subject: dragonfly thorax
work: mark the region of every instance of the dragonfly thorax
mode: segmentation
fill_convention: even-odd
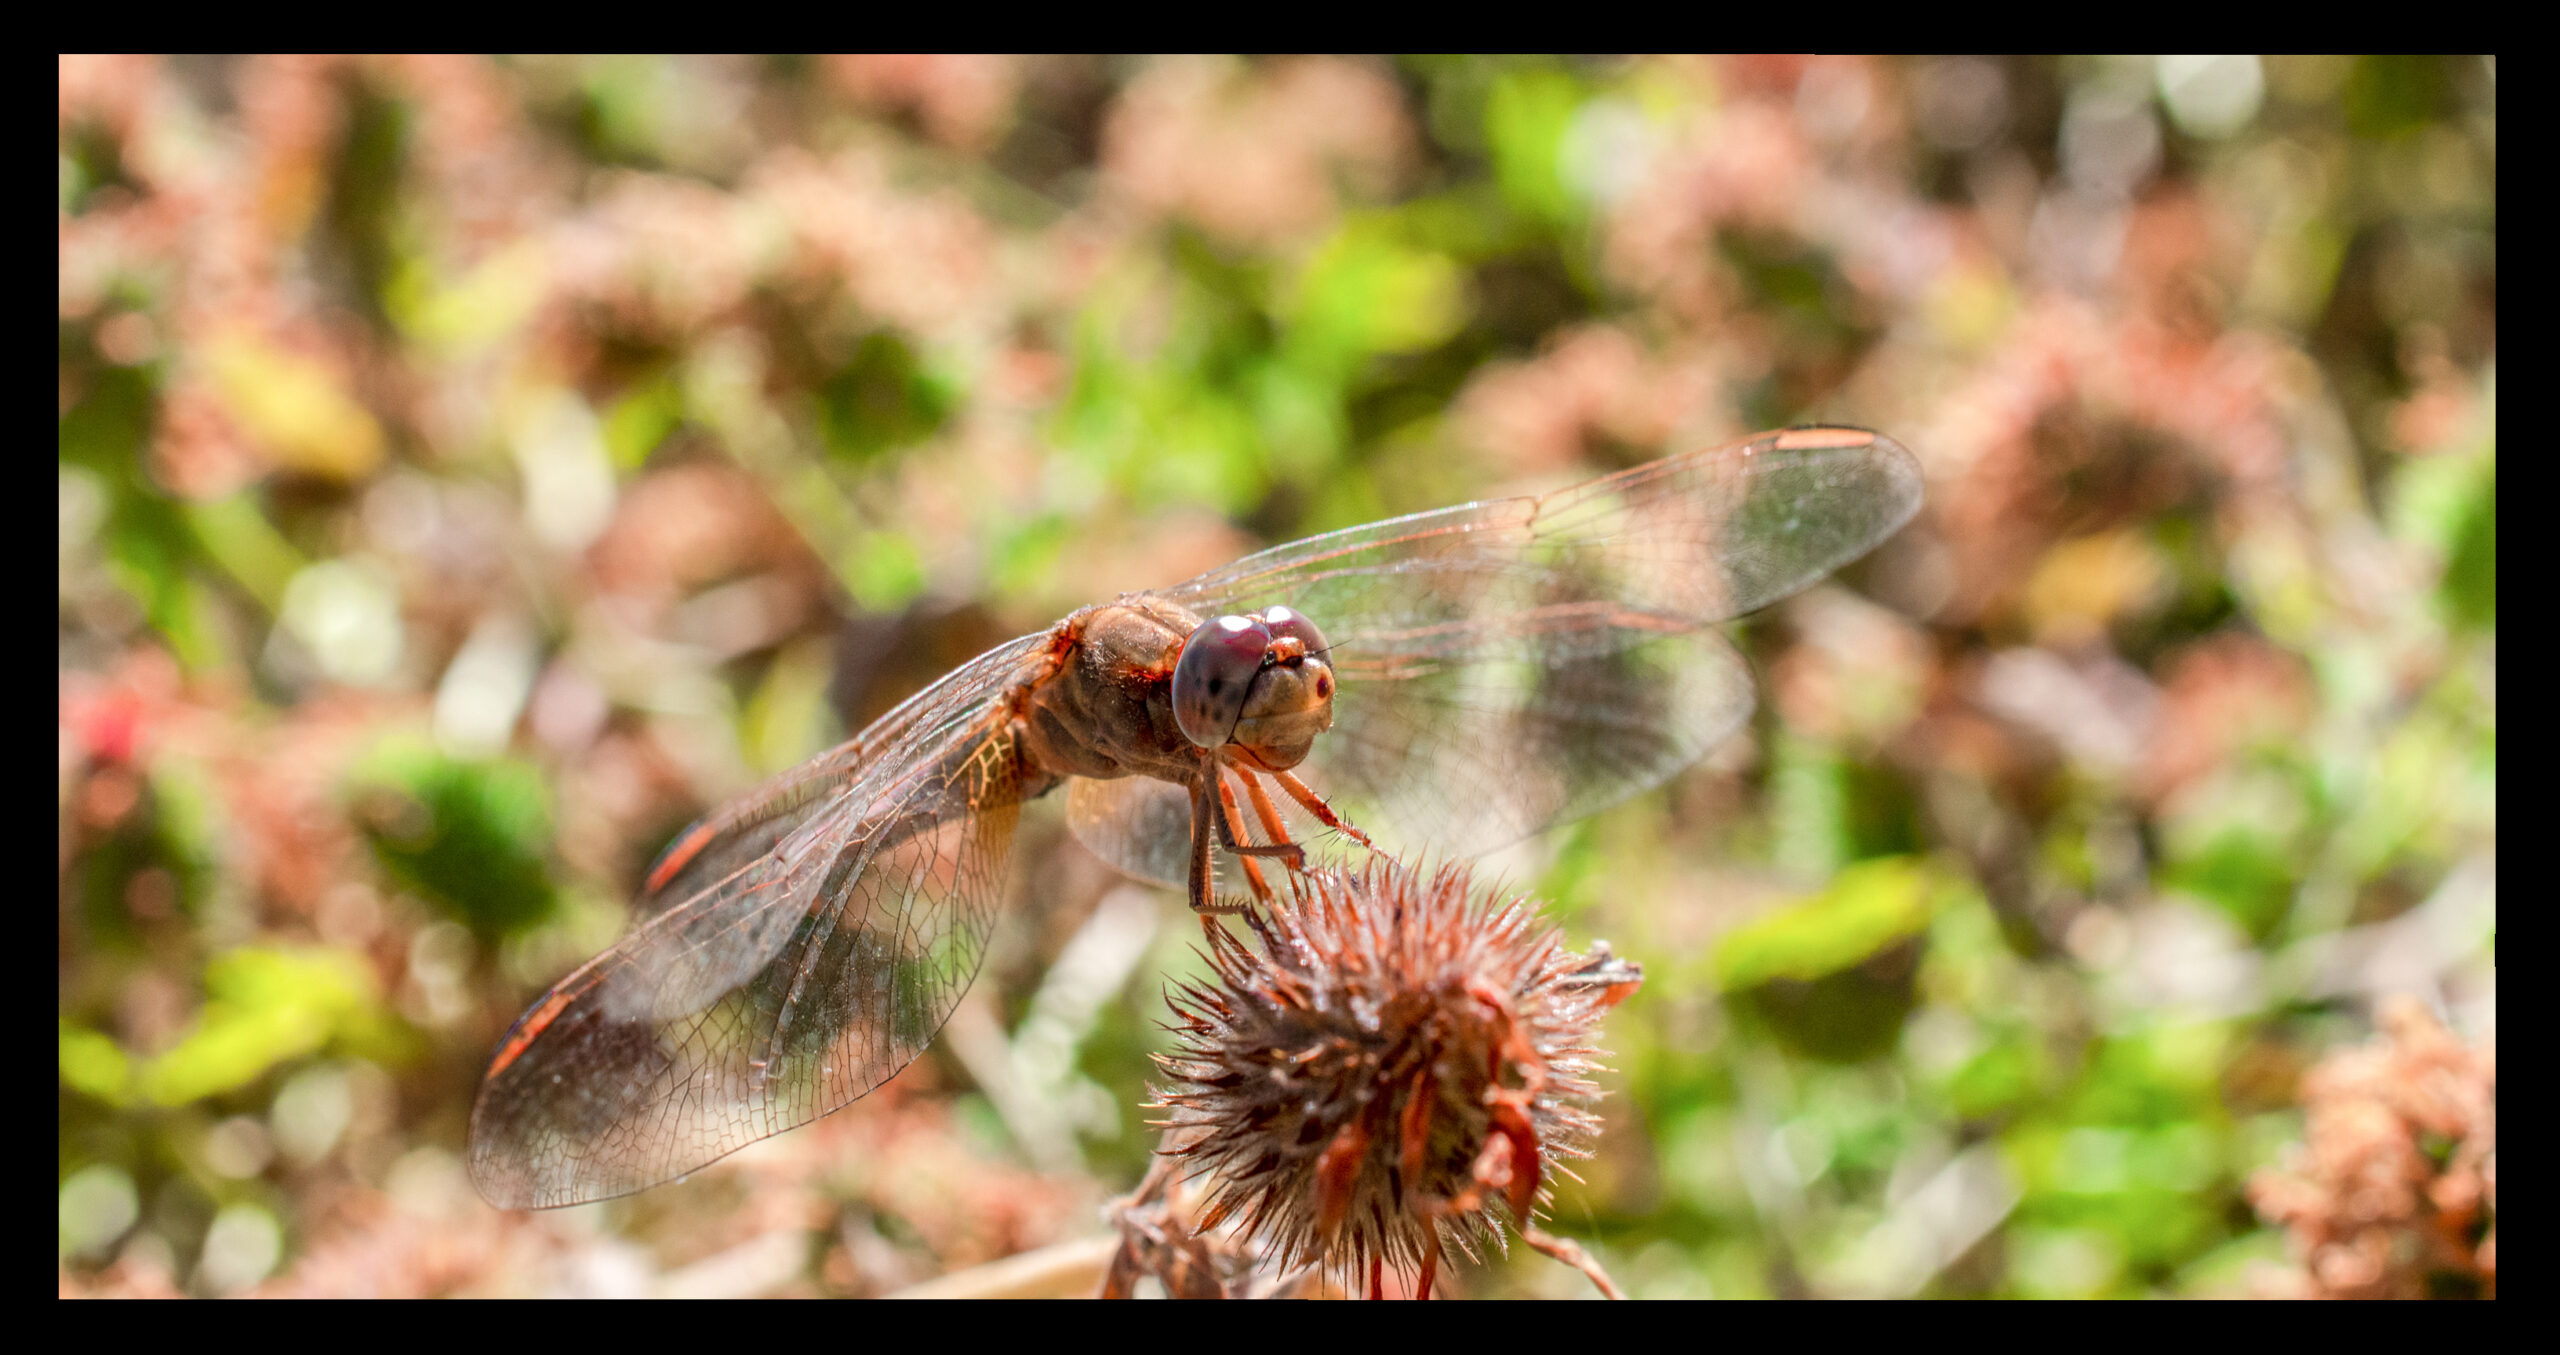
[[[1062,650],[1058,668],[1031,687],[1020,709],[1020,726],[1029,759],[1049,775],[1109,780],[1136,774],[1187,783],[1197,764],[1197,751],[1181,730],[1171,702],[1172,677],[1186,638],[1200,623],[1190,612],[1161,599],[1139,595],[1078,611],[1061,624]]]

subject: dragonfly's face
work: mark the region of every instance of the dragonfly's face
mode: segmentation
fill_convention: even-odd
[[[1234,744],[1271,771],[1291,768],[1306,757],[1316,736],[1331,726],[1335,681],[1322,634],[1310,620],[1286,607],[1272,607],[1261,613],[1221,616],[1201,625],[1185,642],[1171,685],[1176,722],[1193,745],[1212,749]]]

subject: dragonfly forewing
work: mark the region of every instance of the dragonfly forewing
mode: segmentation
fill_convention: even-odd
[[[1881,543],[1917,511],[1923,490],[1917,465],[1898,443],[1863,429],[1791,429],[1658,461],[1543,496],[1483,501],[1333,532],[1260,552],[1165,591],[1166,597],[1205,615],[1285,604],[1316,618],[1337,647],[1364,637],[1479,617],[1521,594],[1546,600],[1551,586],[1702,626],[1728,620],[1790,595]]]
[[[1545,496],[1488,501],[1376,523],[1274,548],[1166,591],[1167,597],[1203,616],[1286,604],[1324,626],[1341,687],[1333,726],[1306,761],[1306,778],[1381,843],[1455,856],[1480,854],[1660,784],[1739,728],[1753,706],[1747,665],[1710,627],[1794,593],[1887,538],[1916,512],[1922,492],[1917,465],[1897,443],[1860,429],[1796,429],[1660,461]],[[1190,815],[1180,795],[1148,787],[1095,784],[1071,791],[1071,819],[1082,839],[1120,867],[1156,880],[1177,878]]]
[[[921,725],[943,717],[1024,674],[1025,660],[1047,646],[1047,633],[1036,633],[1008,642],[912,697],[833,750],[774,777],[692,825],[671,842],[645,876],[634,905],[643,917],[662,911],[756,863],[786,837],[814,818],[837,811],[867,771],[881,766],[888,750],[901,750]]]

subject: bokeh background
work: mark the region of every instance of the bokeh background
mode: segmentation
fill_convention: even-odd
[[[472,1089],[495,1040],[533,994],[617,935],[636,876],[692,815],[819,751],[975,651],[1119,590],[1172,582],[1266,543],[1401,512],[1555,485],[1764,427],[1824,418],[1888,430],[1926,467],[1924,515],[1866,563],[1740,627],[1765,694],[1750,730],[1666,788],[1508,853],[1490,867],[1649,972],[1609,1025],[1608,1134],[1553,1216],[1640,1295],[2494,1293],[2496,63],[2476,58],[1044,59],[1040,58],[63,58],[58,69],[58,1279],[64,1294],[875,1294],[1099,1231],[1099,1204],[1137,1179],[1164,975],[1197,971],[1180,901],[1124,882],[1073,843],[1053,802],[1025,815],[1012,908],[970,997],[932,1053],[867,1101],[675,1185],[602,1206],[524,1216],[480,1204],[459,1165]],[[1581,1276],[1523,1250],[1450,1279],[1465,1294],[1586,1294]]]

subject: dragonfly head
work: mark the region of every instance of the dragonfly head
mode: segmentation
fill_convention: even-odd
[[[1286,770],[1306,758],[1316,736],[1330,727],[1335,683],[1324,638],[1312,621],[1288,608],[1275,606],[1256,614],[1219,616],[1199,626],[1184,644],[1172,679],[1172,700],[1177,724],[1193,745],[1214,749],[1233,743],[1267,769]]]

